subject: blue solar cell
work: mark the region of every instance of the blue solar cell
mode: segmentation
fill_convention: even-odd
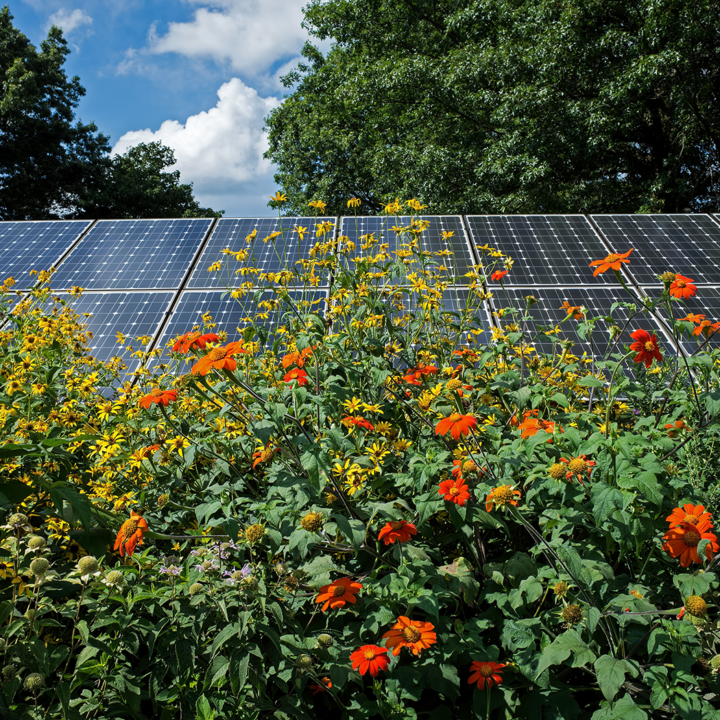
[[[653,284],[657,282],[657,276],[669,271],[687,276],[699,283],[720,284],[720,226],[708,215],[675,214],[665,215],[640,215],[595,215],[591,216],[604,236],[613,252],[623,253],[633,248],[629,265],[624,266],[626,271],[638,284]]]
[[[470,271],[475,262],[466,236],[461,216],[418,216],[417,220],[426,221],[430,224],[418,237],[418,250],[432,253],[432,260],[444,269],[447,278],[460,276],[458,282],[463,283],[469,282],[463,275]],[[401,245],[409,242],[415,236],[403,229],[410,227],[412,221],[412,217],[400,217],[362,216],[362,217],[342,217],[341,234],[356,245],[355,251],[346,256],[349,260],[376,255],[379,251],[382,244],[386,244],[390,253],[396,253]],[[374,235],[373,243],[369,244],[367,239],[362,239],[368,235]],[[349,267],[354,268],[354,262]]]
[[[262,298],[257,298],[254,292],[237,299],[222,291],[207,291],[185,290],[182,294],[168,321],[157,346],[167,349],[179,337],[189,331],[196,329],[217,333],[226,332],[225,342],[241,340],[241,332],[251,324],[250,319],[256,317],[269,333],[267,342],[271,343],[276,336],[278,327],[282,325],[284,315],[288,310],[269,310],[260,304]],[[290,291],[290,295],[301,312],[324,312],[327,291],[319,288],[308,291]],[[265,292],[261,297],[269,300],[273,297],[269,292]]]
[[[91,292],[67,302],[76,313],[88,313],[93,316],[83,320],[93,335],[91,343],[92,355],[100,360],[106,361],[115,356],[123,357],[129,373],[135,370],[139,364],[139,359],[129,357],[129,353],[124,353],[119,348],[117,333],[121,333],[128,337],[128,341],[136,350],[141,347],[135,339],[140,336],[148,336],[155,337],[168,313],[174,294],[170,292]]]
[[[331,222],[334,226],[325,237],[332,238],[337,217],[284,217],[280,218],[221,218],[214,229],[189,281],[188,288],[213,288],[236,287],[248,281],[258,285],[257,273],[235,274],[240,267],[254,268],[263,273],[278,272],[287,268],[296,268],[297,261],[308,256],[308,250],[318,241],[316,225],[323,222]],[[228,261],[222,252],[225,248],[235,252],[248,249],[250,256],[245,262]],[[208,272],[208,268],[218,261],[224,261],[221,274]],[[307,233],[301,242],[296,228],[305,228]],[[253,241],[246,240],[254,231],[258,231]],[[267,240],[272,234],[278,232],[279,236]]]
[[[586,284],[609,285],[618,283],[613,273],[606,273],[593,279],[593,268],[589,267],[590,262],[603,258],[609,253],[587,219],[581,215],[521,215],[517,216],[470,216],[466,218],[471,239],[477,249],[487,246],[499,250],[513,259],[514,265],[503,280],[504,285],[571,285]]]
[[[77,286],[87,289],[179,289],[212,223],[211,219],[169,219],[165,220],[100,220],[63,262],[53,281],[53,287],[61,289]]]
[[[0,283],[10,276],[16,280],[15,290],[27,289],[36,283],[36,278],[28,273],[33,270],[48,270],[57,263],[60,258],[90,225],[90,221],[79,220],[75,221],[20,221],[0,222]]]

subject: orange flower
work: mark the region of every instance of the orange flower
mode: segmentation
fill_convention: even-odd
[[[704,320],[694,329],[693,334],[698,336],[703,333],[707,338],[708,337],[716,332],[720,329],[720,322],[713,323],[708,320]]]
[[[697,288],[696,287],[693,280],[678,274],[675,279],[671,284],[669,290],[670,295],[677,298],[686,299],[690,297],[695,296]]]
[[[290,371],[284,376],[283,380],[288,383],[293,381],[297,381],[299,386],[303,386],[309,384],[309,377],[303,369],[295,368]]]
[[[386,646],[391,649],[394,656],[399,655],[403,647],[408,647],[415,656],[419,655],[421,651],[436,643],[437,640],[433,625],[429,622],[413,621],[404,616],[400,616],[392,629],[384,634],[382,638],[387,639]]]
[[[671,424],[665,424],[665,428],[667,432],[668,437],[672,438],[676,437],[677,433],[684,429],[688,428],[682,420],[678,420]]]
[[[237,367],[237,363],[231,356],[238,353],[242,353],[247,354],[247,350],[243,349],[241,342],[232,342],[224,347],[221,346],[215,347],[207,354],[195,363],[191,370],[192,374],[199,374],[203,376],[213,369],[220,370],[226,369],[233,372]]]
[[[455,503],[460,506],[464,506],[466,502],[470,497],[470,493],[463,477],[458,477],[456,480],[450,479],[441,482],[439,486],[439,494],[443,495],[446,501]]]
[[[172,349],[175,352],[187,353],[188,350],[197,348],[204,349],[208,342],[217,342],[221,339],[215,333],[202,334],[196,331],[187,332],[177,340]]]
[[[444,435],[450,432],[453,438],[457,440],[462,436],[467,435],[470,431],[476,427],[477,423],[474,415],[464,415],[457,413],[453,413],[449,416],[439,421],[435,430],[436,434],[440,435]]]
[[[507,665],[488,661],[473,661],[470,668],[471,674],[468,681],[469,685],[477,682],[478,689],[483,690],[486,684],[489,689],[496,685],[499,685],[502,681],[502,672]]]
[[[548,433],[553,434],[555,423],[551,421],[546,421],[534,418],[526,418],[523,423],[519,424],[517,428],[522,430],[521,438],[525,439],[526,438],[533,437],[539,430],[544,430]]]
[[[691,322],[696,324],[702,322],[707,317],[703,314],[696,314],[690,313],[684,318],[679,319],[683,321]]]
[[[500,281],[504,276],[508,274],[508,273],[507,269],[503,271],[495,271],[491,276],[491,281]]]
[[[177,390],[164,390],[157,388],[140,399],[139,404],[143,409],[149,409],[150,405],[154,403],[163,405],[167,407],[170,402],[175,402],[177,399]]]
[[[293,364],[295,364],[299,369],[303,367],[307,358],[312,355],[312,351],[316,348],[306,348],[301,351],[295,351],[285,355],[282,359],[282,367],[286,368]]]
[[[592,261],[588,267],[598,266],[595,270],[593,274],[594,277],[611,269],[617,272],[621,269],[621,264],[629,264],[628,256],[632,253],[633,249],[632,247],[628,252],[621,254],[612,253],[602,260]]]
[[[332,689],[332,683],[328,677],[324,677],[319,680],[321,684],[317,684],[313,683],[309,687],[313,694],[313,695],[317,695],[318,693],[325,692],[326,689]]]
[[[587,478],[589,479],[593,468],[596,464],[596,462],[587,460],[587,456],[583,454],[575,458],[568,460],[565,458],[560,458],[560,462],[566,464],[568,469],[566,475],[566,479],[572,483],[575,476],[578,480],[582,486],[583,484],[583,477],[587,472]]]
[[[398,541],[402,543],[408,541],[414,535],[418,533],[415,525],[404,520],[399,521],[390,521],[381,529],[378,535],[378,540],[384,540],[385,545],[389,545]]]
[[[584,314],[581,306],[572,306],[565,300],[560,308],[566,310],[566,315],[572,315],[575,320],[580,321],[584,319]]]
[[[402,378],[407,384],[420,385],[422,376],[429,375],[435,375],[438,371],[437,367],[429,365],[425,365],[424,363],[419,363],[415,368],[409,369],[408,373]]]
[[[366,419],[361,416],[345,416],[341,421],[341,423],[347,426],[350,425],[360,427],[370,431],[374,430],[374,426]]]
[[[121,527],[118,533],[114,547],[114,550],[119,550],[121,557],[133,555],[137,545],[143,545],[143,535],[149,528],[146,520],[140,515],[133,510],[130,519],[126,520]]]
[[[360,674],[364,675],[369,671],[372,677],[376,677],[379,671],[386,671],[389,663],[389,658],[387,657],[388,649],[373,645],[364,645],[350,655],[353,669],[359,669]]]
[[[486,511],[489,512],[493,510],[494,505],[501,507],[508,505],[518,506],[518,503],[514,496],[521,497],[521,492],[508,485],[502,485],[493,489],[486,497]]]
[[[261,447],[253,453],[252,457],[254,458],[253,469],[259,464],[267,462],[273,458],[275,453],[279,448],[273,448],[269,443],[267,447]]]
[[[666,519],[670,524],[670,527],[682,526],[684,523],[693,526],[700,532],[704,532],[713,526],[711,514],[705,510],[704,505],[694,505],[689,503],[684,504],[682,508],[677,507],[673,511]]]
[[[349,578],[341,578],[328,585],[321,587],[315,603],[324,603],[321,611],[325,612],[329,606],[332,610],[338,607],[342,607],[347,603],[356,604],[356,596],[362,588],[361,584],[353,581]]]
[[[690,523],[684,522],[680,525],[672,528],[664,535],[663,550],[668,551],[673,558],[679,557],[682,567],[688,567],[692,561],[698,564],[702,563],[697,551],[697,547],[701,540],[706,539],[710,541],[706,548],[706,555],[709,560],[719,549],[716,535],[703,530]]]
[[[653,358],[660,362],[663,360],[657,344],[657,337],[654,333],[652,336],[645,330],[637,330],[630,335],[636,341],[630,345],[630,350],[638,353],[634,360],[637,363],[644,362],[647,369],[652,364]]]

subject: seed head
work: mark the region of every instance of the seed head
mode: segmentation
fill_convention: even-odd
[[[560,581],[554,586],[553,591],[556,596],[560,598],[564,597],[567,593],[569,589],[568,583],[564,581]]]
[[[704,617],[707,612],[707,605],[701,596],[692,595],[687,598],[685,605],[685,610],[691,615],[700,618]]]
[[[26,690],[34,694],[36,694],[40,691],[45,687],[45,681],[43,676],[39,673],[32,673],[27,676],[24,682],[24,686]]]
[[[8,518],[8,524],[12,526],[23,526],[28,524],[28,518],[26,514],[20,513],[15,513]]]
[[[263,525],[259,524],[253,524],[246,529],[245,534],[246,541],[251,544],[258,542],[262,538],[265,533],[265,529]]]
[[[47,559],[40,557],[34,559],[30,564],[30,569],[33,574],[37,577],[42,577],[46,574],[50,567],[50,564]]]
[[[582,609],[577,605],[573,604],[565,607],[561,614],[564,621],[569,625],[573,625],[578,623],[582,620],[583,616]]]
[[[454,378],[449,380],[446,384],[446,389],[449,391],[455,390],[462,387],[462,381],[456,378]]]
[[[314,512],[310,512],[303,517],[301,521],[301,528],[309,532],[317,532],[323,527],[324,517],[321,513]]]
[[[710,665],[714,673],[720,671],[720,654],[713,656],[710,661]]]
[[[559,480],[565,477],[567,471],[566,466],[561,463],[554,463],[548,470],[550,477],[556,480]]]
[[[189,591],[191,596],[195,595],[201,592],[204,588],[204,586],[200,583],[194,583],[190,586]]]
[[[158,508],[162,508],[167,504],[169,500],[169,496],[166,494],[161,494],[157,501]]]
[[[665,272],[658,277],[664,284],[669,284],[676,280],[677,274],[673,272]]]
[[[47,543],[44,537],[35,535],[28,538],[28,548],[33,551],[41,550],[46,547]]]
[[[576,474],[582,474],[587,471],[588,466],[586,462],[583,458],[579,457],[571,460],[568,465],[568,469],[572,472]]]
[[[708,675],[712,672],[711,664],[708,660],[703,657],[697,657],[695,662],[691,668],[691,672],[696,676],[700,677],[704,677]]]
[[[312,668],[313,664],[312,657],[306,654],[302,654],[297,657],[296,664],[299,670],[308,670]]]
[[[89,555],[81,558],[78,562],[78,569],[81,576],[85,576],[93,574],[97,572],[99,568],[98,560],[94,557]]]
[[[125,582],[124,576],[122,572],[115,570],[108,573],[105,579],[105,583],[109,586],[120,589],[124,586]]]
[[[243,588],[251,592],[255,592],[258,588],[258,583],[257,579],[252,576],[247,576],[242,580],[241,584]]]
[[[326,649],[333,646],[334,640],[332,636],[326,633],[325,633],[318,636],[317,641],[318,645],[322,648]]]
[[[2,669],[2,677],[4,682],[8,682],[16,676],[17,672],[17,668],[11,664],[7,664]]]

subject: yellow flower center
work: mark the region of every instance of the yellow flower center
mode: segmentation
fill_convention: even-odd
[[[226,349],[221,347],[217,347],[212,349],[208,356],[207,356],[211,362],[215,362],[225,358],[227,353]]]
[[[511,486],[505,485],[497,488],[493,491],[493,502],[499,506],[502,506],[511,503],[514,499],[514,493]]]
[[[421,637],[421,632],[417,627],[411,626],[403,629],[402,634],[404,640],[408,643],[415,643],[419,641]]]
[[[460,490],[455,486],[454,486],[449,490],[449,494],[454,495],[452,496],[459,494]]]
[[[685,281],[679,279],[675,281],[676,287],[681,288],[687,287]]]
[[[487,663],[483,663],[478,669],[479,674],[485,678],[492,676],[493,670],[491,666]]]
[[[707,612],[707,605],[702,597],[695,595],[690,595],[687,599],[685,606],[686,610],[692,615],[696,617],[703,617]]]
[[[693,529],[689,529],[683,534],[682,539],[685,545],[689,547],[696,547],[699,543],[701,539],[700,533]]]
[[[333,594],[335,597],[339,597],[343,596],[346,592],[346,587],[343,585],[338,585],[333,588]]]
[[[133,536],[137,530],[138,524],[134,519],[130,519],[124,522],[122,527],[123,539],[126,540]]]
[[[654,351],[655,347],[655,343],[651,341],[647,341],[644,345],[645,350],[650,352]]]
[[[389,523],[391,524],[392,529],[396,531],[400,529],[403,525],[401,521],[393,521]]]
[[[365,659],[369,661],[370,661],[374,660],[376,656],[374,651],[367,649],[369,650],[365,650],[363,654]]]
[[[618,255],[613,253],[612,253],[605,258],[605,262],[609,263],[613,263],[619,260],[620,259]]]
[[[571,472],[578,474],[584,473],[587,469],[587,465],[586,461],[581,458],[575,458],[569,463],[568,468]]]
[[[562,478],[565,474],[565,468],[563,464],[559,463],[554,463],[549,469],[549,474],[551,478],[558,480]]]
[[[684,522],[694,525],[697,525],[699,521],[699,517],[695,515],[691,514],[685,515]]]

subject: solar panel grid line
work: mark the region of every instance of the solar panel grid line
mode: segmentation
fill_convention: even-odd
[[[294,266],[302,257],[302,246],[297,241],[299,237],[295,228],[303,226],[310,237],[303,241],[309,248],[315,236],[316,224],[326,220],[333,223],[333,239],[338,225],[337,216],[309,217],[282,216],[273,218],[223,218],[219,219],[198,262],[186,287],[201,289],[218,289],[224,287],[226,283],[232,286],[241,284],[242,280],[236,282],[235,275],[222,278],[207,272],[207,268],[222,258],[222,250],[227,248],[234,252],[250,249],[254,265],[262,272],[278,272],[288,266]],[[279,240],[263,241],[277,231],[283,232]],[[249,244],[246,239],[254,230],[258,230],[255,240]]]
[[[562,215],[469,215],[465,218],[472,242],[479,257],[484,257],[483,248],[494,248],[512,258],[514,264],[503,280],[503,285],[522,287],[530,285],[546,285],[561,286],[594,283],[606,286],[619,284],[616,278],[611,274],[594,277],[590,263],[605,256],[607,252],[605,245],[586,217],[580,214]]]
[[[621,253],[633,248],[629,264],[623,267],[636,285],[653,284],[662,273],[673,272],[692,278],[697,284],[716,284],[720,282],[720,228],[715,220],[707,214],[639,214],[598,214],[590,216],[614,252]]]
[[[99,220],[68,255],[55,277],[55,283],[60,287],[80,286],[88,290],[110,289],[173,290],[177,289],[214,219],[181,219],[160,220],[134,219]]]
[[[45,221],[7,221],[0,223],[0,281],[12,276],[16,280],[15,288],[19,290],[31,288],[37,281],[29,275],[31,270],[43,271],[59,265],[59,261],[65,257],[69,248],[74,247],[94,222],[87,220],[69,220]]]

